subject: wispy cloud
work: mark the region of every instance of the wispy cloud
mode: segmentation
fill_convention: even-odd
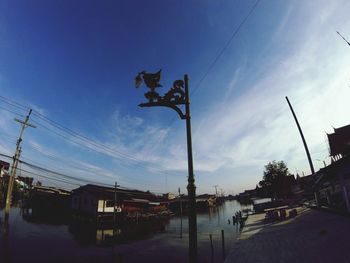
[[[329,26],[329,17],[336,10],[325,5],[319,9],[321,16],[310,18],[302,33],[298,33],[299,43],[298,48],[293,53],[280,53],[272,59],[280,62],[273,67],[267,62],[270,67],[266,69],[263,77],[257,80],[253,86],[238,98],[232,101],[228,101],[201,120],[194,147],[196,152],[196,168],[203,171],[217,171],[234,174],[236,168],[245,167],[250,174],[255,174],[255,182],[261,177],[261,170],[266,162],[276,159],[282,159],[288,162],[292,171],[299,170],[309,171],[304,151],[295,123],[285,100],[285,96],[288,95],[299,118],[313,156],[327,156],[327,145],[325,141],[325,131],[331,132],[331,125],[338,127],[349,123],[348,114],[350,107],[345,98],[350,96],[348,64],[350,60],[350,51],[339,48],[338,40],[332,27]],[[237,70],[231,78],[234,84],[237,78]],[[278,37],[284,38],[281,28]],[[245,79],[244,72],[240,72],[241,79]],[[283,22],[283,27],[288,25],[287,19]],[[250,181],[253,187],[254,181]]]
[[[258,47],[253,53],[259,57],[258,67],[251,61],[252,57],[247,52],[240,57],[234,52],[226,52],[227,57],[220,62],[241,61],[240,66],[223,65],[224,71],[219,75],[231,80],[224,83],[217,83],[222,93],[221,100],[204,102],[205,107],[216,110],[206,111],[204,115],[197,114],[193,126],[193,150],[195,172],[198,178],[197,185],[201,191],[208,191],[213,184],[219,184],[228,192],[254,186],[261,178],[263,166],[270,160],[285,160],[292,171],[308,171],[307,161],[298,131],[285,99],[287,94],[298,116],[314,159],[324,159],[328,152],[325,132],[331,132],[332,128],[348,124],[350,107],[346,100],[350,95],[350,76],[347,69],[350,59],[349,47],[336,35],[335,30],[348,30],[350,23],[346,20],[349,1],[324,1],[296,3],[291,1],[278,22],[279,24],[268,43],[250,43],[247,35],[245,41],[248,50]],[[68,134],[64,134],[68,141],[57,135],[57,141],[48,135],[30,141],[31,147],[37,151],[33,158],[47,163],[68,173],[104,181],[123,180],[138,186],[148,183],[160,189],[167,184],[175,186],[187,176],[187,155],[185,131],[178,132],[175,127],[165,127],[161,123],[151,124],[140,117],[120,110],[114,110],[102,131],[93,135],[94,142]],[[0,131],[8,135],[15,134],[18,129],[12,121],[13,116],[0,110]],[[52,158],[60,157],[64,155],[68,165],[60,167]],[[44,115],[48,114],[48,110],[28,103],[34,109]],[[0,142],[0,151],[5,151],[9,147],[8,143]],[[159,175],[154,171],[164,170],[175,176]],[[255,30],[264,30],[262,26],[256,24]],[[226,75],[230,68],[234,68],[230,76]],[[253,71],[248,65],[255,66]],[[321,161],[317,166],[323,166]]]

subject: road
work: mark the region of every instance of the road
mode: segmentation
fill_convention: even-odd
[[[350,263],[350,218],[322,211],[305,208],[298,208],[298,216],[281,222],[265,224],[264,219],[264,214],[251,215],[247,220],[246,224],[240,236],[227,257],[225,263],[239,263],[243,262],[248,263],[265,263],[281,262],[285,263],[306,262],[329,263],[327,262]]]

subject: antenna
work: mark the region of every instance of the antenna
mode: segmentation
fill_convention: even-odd
[[[350,43],[337,31],[336,31],[339,36],[342,36],[340,37],[344,39],[343,40],[350,46]]]

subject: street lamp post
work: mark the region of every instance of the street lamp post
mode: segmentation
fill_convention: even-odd
[[[187,184],[189,210],[188,214],[189,220],[189,261],[192,263],[197,262],[197,231],[196,208],[196,191],[195,180],[193,170],[192,142],[191,133],[191,125],[190,106],[188,80],[188,76],[184,74],[184,79],[174,81],[173,85],[170,89],[164,96],[160,96],[155,90],[159,87],[163,87],[160,83],[161,71],[154,73],[147,73],[142,70],[135,79],[135,84],[137,88],[143,83],[151,90],[144,95],[148,100],[148,102],[139,104],[140,107],[147,107],[160,106],[172,108],[174,110],[179,114],[180,118],[186,120],[187,143],[188,161],[188,186]],[[185,113],[178,107],[181,105],[185,105]]]

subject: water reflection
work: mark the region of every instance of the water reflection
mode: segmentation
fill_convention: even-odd
[[[10,262],[9,236],[9,224],[7,220],[3,221],[5,222],[0,221],[2,227],[1,230],[1,234],[0,251],[1,252],[0,254],[4,261],[4,263],[6,263]]]
[[[98,225],[87,220],[81,220],[60,214],[42,213],[36,210],[27,210],[16,208],[11,209],[9,228],[6,236],[3,231],[0,241],[1,245],[0,250],[1,262],[45,262],[103,262],[107,263],[112,262],[187,262],[188,254],[188,219],[186,215],[176,216],[151,223],[143,223],[120,226],[113,231],[113,225],[103,224]],[[238,225],[228,224],[228,221],[236,211],[244,209],[235,201],[229,201],[218,207],[210,207],[207,212],[199,212],[197,216],[198,234],[198,248],[199,262],[222,262],[221,230],[225,230],[225,245],[228,252],[239,232]],[[211,250],[210,234],[212,238],[212,248]],[[5,225],[1,225],[2,232]]]
[[[62,214],[54,213],[49,213],[46,211],[38,209],[25,208],[19,209],[23,219],[23,220],[29,223],[41,224],[58,225],[67,225],[70,221],[70,215],[66,213],[60,213]]]
[[[23,220],[29,223],[37,224],[60,225],[67,225],[69,233],[72,235],[75,240],[82,244],[105,246],[110,246],[114,244],[125,244],[140,240],[151,238],[155,235],[166,231],[166,225],[169,224],[169,219],[161,219],[156,222],[149,222],[126,224],[122,224],[115,228],[112,222],[95,223],[95,221],[84,218],[76,217],[69,214],[54,214],[38,209],[29,209],[28,208],[19,210]],[[6,227],[6,234],[10,230]]]
[[[135,241],[147,239],[152,237],[157,234],[165,232],[168,221],[164,220],[157,222],[157,224],[151,223],[145,223],[126,225],[121,226],[115,229],[109,224],[97,224],[93,222],[85,222],[77,219],[73,219],[70,223],[68,229],[70,234],[71,233],[75,240],[82,244],[92,244],[104,246],[110,246],[116,244],[126,244],[131,243]]]

